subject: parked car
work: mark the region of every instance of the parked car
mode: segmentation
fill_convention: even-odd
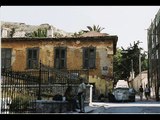
[[[113,91],[113,95],[115,96],[115,100],[118,101],[129,101],[129,88],[115,88]]]
[[[135,98],[136,92],[134,88],[129,88],[129,101],[134,102],[135,102]]]
[[[119,80],[116,85],[116,86],[113,91],[113,94],[115,98],[115,101],[133,101],[131,102],[135,101],[135,93],[136,93],[134,89],[129,87],[128,82],[124,80]]]

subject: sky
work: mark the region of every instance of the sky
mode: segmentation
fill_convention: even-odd
[[[117,47],[126,49],[135,42],[139,40],[141,42],[139,46],[140,47],[141,47],[146,51],[148,50],[147,45],[147,29],[148,29],[150,25],[152,20],[154,20],[155,16],[158,11],[160,7],[160,6],[1,6],[0,11],[0,17],[1,21],[12,22],[19,22],[24,23],[30,25],[38,25],[46,23],[50,24],[59,29],[61,29],[67,32],[77,32],[81,30],[87,30],[87,26],[99,25],[100,27],[105,28],[102,32],[103,33],[107,33],[111,35],[117,35],[118,37]]]

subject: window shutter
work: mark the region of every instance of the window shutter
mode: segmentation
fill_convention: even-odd
[[[63,48],[62,50],[62,54],[60,55],[62,55],[61,60],[64,61],[60,64],[62,64],[62,68],[66,68],[67,63],[66,65],[67,58],[67,54],[66,56],[67,52],[67,48]]]
[[[88,48],[83,48],[83,68],[86,69],[89,67],[89,53]]]
[[[89,57],[89,67],[91,68],[95,68],[95,64],[96,56],[96,48],[94,47],[95,48],[90,48],[89,54],[90,52]]]
[[[60,69],[66,68],[66,55],[67,51],[66,53],[67,48],[62,47],[59,47],[55,48],[55,68]]]
[[[2,49],[1,53],[2,51],[1,58],[1,62],[2,68],[10,68],[11,66],[11,53],[12,49],[10,48],[2,48]]]
[[[1,61],[2,59],[1,64],[2,68],[5,68],[5,51],[2,47],[1,56]]]
[[[27,69],[34,69],[38,68],[38,65],[39,61],[38,63],[39,57],[39,48],[28,48],[27,51]]]
[[[54,57],[55,55],[54,60],[54,64],[55,68],[59,69],[59,52],[58,48],[55,48],[54,51],[55,54]]]

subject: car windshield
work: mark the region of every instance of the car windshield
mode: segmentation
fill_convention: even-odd
[[[129,89],[130,88],[117,88],[113,90],[113,94],[126,92],[128,93]]]

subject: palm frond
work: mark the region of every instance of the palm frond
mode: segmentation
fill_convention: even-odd
[[[91,31],[93,31],[92,27],[88,26],[86,27]]]

